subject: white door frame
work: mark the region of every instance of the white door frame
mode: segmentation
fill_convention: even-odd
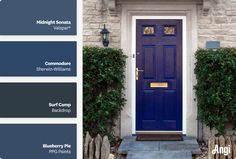
[[[182,75],[183,73],[182,78],[182,106],[183,110],[182,119],[182,131],[167,131],[170,132],[181,132],[184,134],[186,134],[187,124],[187,113],[186,115],[187,104],[186,100],[187,94],[187,89],[185,84],[187,81],[187,68],[186,70],[187,62],[187,58],[186,60],[187,52],[187,29],[186,16],[132,16],[132,53],[134,56],[134,58],[132,58],[132,103],[132,134],[136,134],[137,133],[136,128],[136,80],[135,76],[136,62],[136,22],[137,19],[172,19],[176,20],[177,19],[182,20]],[[163,132],[161,131],[154,131],[157,132]],[[146,131],[149,132],[153,132],[151,131]]]

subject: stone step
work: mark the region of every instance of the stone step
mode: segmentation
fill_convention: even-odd
[[[188,151],[192,153],[193,154],[201,154],[201,151],[197,142],[195,138],[189,137],[184,137],[184,140],[182,141],[136,141],[136,137],[132,137],[134,136],[130,137],[127,137],[123,138],[123,140],[119,148],[118,153],[121,154],[128,154],[128,152],[137,151],[157,151],[161,152],[170,151]]]
[[[189,151],[129,151],[127,155],[127,158],[125,159],[192,159],[192,153]]]

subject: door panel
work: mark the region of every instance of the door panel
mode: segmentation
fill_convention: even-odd
[[[138,80],[136,80],[136,131],[182,131],[182,20],[137,20],[136,33],[137,40],[136,41],[136,67],[140,70],[138,73]],[[164,81],[164,85],[163,84],[159,83]],[[165,88],[165,81],[167,85]]]
[[[152,90],[145,90],[143,94],[143,104],[144,106],[142,112],[143,112],[143,116],[144,120],[155,120],[155,106],[154,108],[155,102],[155,94],[153,93],[156,93]]]
[[[170,78],[175,78],[175,72],[176,64],[175,66],[176,60],[176,46],[165,46],[163,47],[164,49],[163,48],[164,56],[164,77],[165,79]]]
[[[144,68],[144,77],[142,78],[147,79],[154,79],[155,77],[155,71],[156,71],[154,66],[156,65],[155,56],[155,46],[144,46],[143,51]]]

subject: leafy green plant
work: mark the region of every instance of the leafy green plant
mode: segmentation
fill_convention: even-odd
[[[106,135],[113,137],[113,129],[116,120],[121,110],[125,103],[123,92],[124,86],[124,79],[125,77],[124,72],[126,57],[121,50],[117,49],[110,48],[88,47],[84,47],[83,50],[83,122],[84,132],[89,131],[93,137],[97,134]]]
[[[197,83],[195,87],[197,99],[198,111],[198,119],[204,123],[211,128],[215,128],[219,131],[217,135],[223,135],[225,132],[225,127],[227,123],[231,123],[236,126],[236,48],[221,48],[216,50],[208,49],[201,49],[196,52],[195,56],[197,61],[196,63],[195,72],[197,80]]]

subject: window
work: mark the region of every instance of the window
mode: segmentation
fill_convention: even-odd
[[[167,35],[175,35],[175,31],[176,33],[175,29],[176,31],[175,26],[164,26],[164,33],[162,34]]]
[[[155,34],[155,30],[154,26],[145,26],[143,29],[143,35],[151,35]]]

